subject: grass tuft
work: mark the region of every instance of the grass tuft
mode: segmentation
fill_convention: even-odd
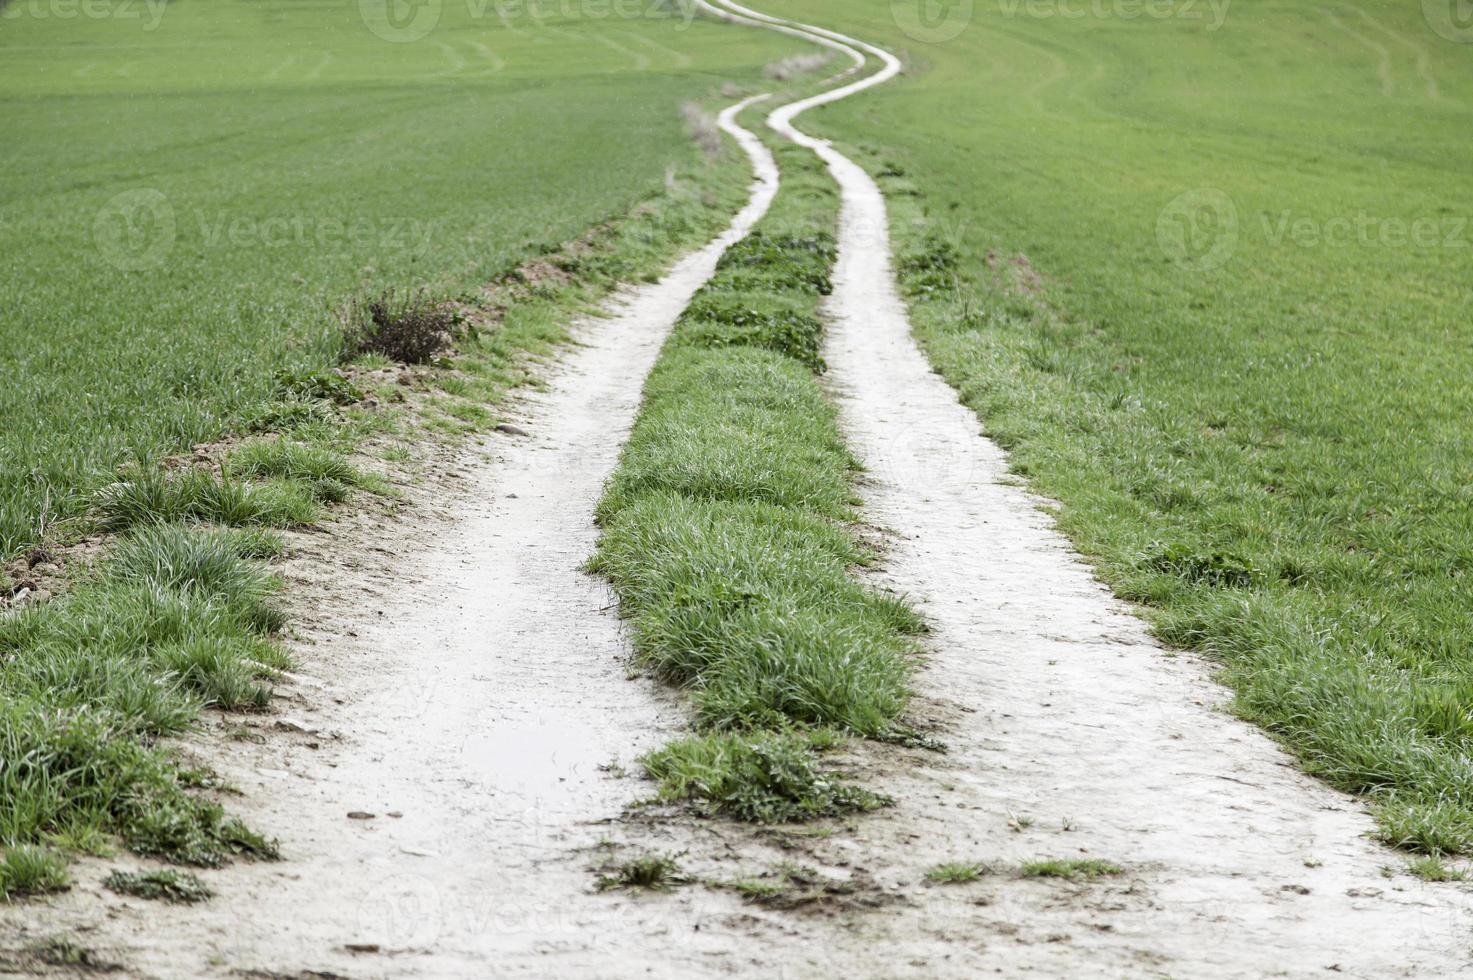
[[[260,711],[269,706],[272,690],[263,679],[276,673],[255,658],[255,638],[206,636],[162,645],[152,655],[169,678],[200,697],[203,704],[225,710]]]
[[[151,900],[161,900],[173,904],[194,904],[209,899],[214,893],[194,874],[171,869],[132,872],[114,871],[103,880],[104,887],[118,893]]]
[[[890,805],[892,800],[840,780],[820,766],[814,747],[823,740],[786,733],[750,735],[715,735],[682,739],[645,756],[640,761],[648,775],[660,782],[662,799],[700,801],[724,816],[755,823],[784,823],[870,811]]]
[[[940,884],[954,884],[965,883],[979,880],[987,871],[986,866],[978,863],[958,862],[951,862],[938,865],[928,870],[925,876],[928,881]]]
[[[65,890],[70,885],[65,859],[55,851],[42,847],[22,844],[8,847],[0,861],[0,900]]]
[[[677,885],[688,883],[691,879],[683,873],[675,857],[661,854],[648,854],[617,865],[612,874],[601,876],[595,884],[598,891],[622,889],[653,891],[668,891]]]
[[[1072,880],[1094,880],[1100,877],[1117,875],[1123,873],[1123,868],[1113,863],[1097,859],[1050,859],[1027,862],[1020,867],[1020,876],[1026,878],[1058,878]]]
[[[104,530],[119,532],[142,525],[191,519],[231,526],[297,527],[314,523],[322,515],[311,486],[297,481],[275,481],[254,486],[228,477],[219,477],[205,470],[193,470],[177,477],[155,472],[109,485],[98,493],[98,505],[102,515],[100,524]]]

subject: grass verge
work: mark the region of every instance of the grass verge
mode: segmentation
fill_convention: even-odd
[[[1262,725],[1331,785],[1368,796],[1387,841],[1430,853],[1473,850],[1473,683],[1470,662],[1470,404],[1467,208],[1473,171],[1445,164],[1468,157],[1473,68],[1464,45],[1437,43],[1416,4],[1357,4],[1356,23],[1383,36],[1421,38],[1418,86],[1399,60],[1394,81],[1367,70],[1362,30],[1316,31],[1321,8],[1262,3],[1224,28],[1180,19],[1148,33],[1126,18],[1017,17],[978,3],[970,28],[944,44],[916,45],[885,0],[790,1],[785,15],[814,18],[907,56],[905,79],[827,108],[809,121],[816,134],[872,147],[856,153],[885,188],[916,333],[931,359],[1035,488],[1060,502],[1058,524],[1118,594],[1141,604],[1160,638],[1220,658],[1241,715]],[[1378,112],[1394,83],[1397,112]]]
[[[641,662],[662,679],[692,691],[698,734],[652,753],[642,761],[666,799],[697,800],[704,808],[740,819],[772,823],[874,808],[889,801],[827,774],[817,755],[845,733],[878,738],[896,737],[907,696],[909,637],[924,627],[903,601],[864,588],[849,572],[875,558],[848,527],[857,520],[851,483],[858,465],[840,437],[834,409],[817,384],[823,326],[817,314],[834,257],[835,190],[811,153],[784,145],[777,150],[785,180],[770,212],[747,239],[732,247],[676,325],[648,381],[640,414],[596,515],[604,531],[591,567],[612,582]]]
[[[869,157],[891,203],[900,277],[916,332],[933,364],[987,424],[989,434],[1011,453],[1013,469],[1065,504],[1059,523],[1120,596],[1142,605],[1155,634],[1173,645],[1206,651],[1223,662],[1222,679],[1236,690],[1236,713],[1263,726],[1299,757],[1306,769],[1342,789],[1370,796],[1386,843],[1429,854],[1473,853],[1473,773],[1466,764],[1473,731],[1466,705],[1473,687],[1456,651],[1463,617],[1437,579],[1446,570],[1435,544],[1418,557],[1402,554],[1381,531],[1333,531],[1335,503],[1322,495],[1352,475],[1324,470],[1324,462],[1278,461],[1281,436],[1268,434],[1260,448],[1245,452],[1216,444],[1212,429],[1191,433],[1113,379],[1099,380],[1075,364],[1091,346],[1074,315],[1056,306],[1029,268],[1010,261],[975,261],[902,171]]]
[[[55,581],[61,597],[0,610],[0,889],[8,897],[63,886],[68,852],[106,853],[119,843],[139,854],[196,867],[214,867],[236,856],[276,857],[276,847],[227,813],[208,793],[212,776],[180,767],[159,740],[185,731],[205,708],[252,712],[269,706],[273,681],[291,664],[279,640],[287,619],[278,602],[280,584],[266,563],[282,553],[282,539],[270,529],[309,525],[357,491],[393,492],[388,482],[348,460],[372,440],[394,461],[410,456],[404,446],[427,430],[453,436],[487,428],[496,418],[488,409],[519,385],[536,384],[536,360],[568,340],[565,323],[622,282],[653,278],[676,253],[717,233],[739,204],[746,181],[743,161],[730,150],[710,160],[691,149],[691,167],[672,175],[665,192],[558,251],[552,251],[475,292],[455,297],[401,296],[375,319],[375,343],[341,372],[286,372],[275,376],[270,399],[245,416],[244,433],[161,465],[131,462],[99,493],[86,520],[72,519],[28,559],[11,566],[16,575],[29,575],[58,556],[71,556]],[[116,882],[180,898],[192,880],[162,871],[162,877]],[[432,363],[409,370],[386,360],[385,349],[416,359],[434,344]],[[76,557],[79,541],[102,554],[90,564]],[[454,349],[443,348],[438,331],[454,327]]]

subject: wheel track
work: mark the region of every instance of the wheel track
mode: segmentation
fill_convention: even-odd
[[[824,157],[845,195],[828,362],[849,433],[874,475],[864,488],[872,518],[898,531],[885,577],[923,600],[937,629],[928,667],[918,677],[921,707],[948,724],[949,756],[870,746],[859,760],[901,804],[805,852],[828,871],[874,882],[872,908],[843,904],[811,916],[748,907],[729,894],[695,889],[654,897],[590,895],[587,852],[633,789],[596,771],[596,764],[637,752],[682,727],[683,708],[651,688],[622,678],[619,638],[601,587],[577,569],[593,546],[592,506],[632,418],[642,380],[666,331],[724,250],[760,217],[777,186],[773,168],[731,231],[631,299],[615,319],[591,323],[550,389],[528,405],[536,438],[503,445],[494,464],[468,466],[462,513],[414,545],[425,553],[376,580],[384,626],[344,617],[322,635],[318,722],[347,734],[330,772],[301,746],[263,748],[227,774],[250,792],[263,825],[282,832],[292,863],[232,868],[216,903],[199,909],[116,906],[107,922],[92,921],[103,897],[87,886],[47,907],[33,932],[83,928],[105,948],[126,950],[138,976],[187,977],[330,970],[349,976],[708,976],[767,971],[781,977],[1024,975],[1318,976],[1330,965],[1351,976],[1456,975],[1470,925],[1467,904],[1447,890],[1380,877],[1387,854],[1357,837],[1371,826],[1353,802],[1296,773],[1259,732],[1216,711],[1224,696],[1195,659],[1166,660],[1133,617],[1105,593],[1024,491],[1004,481],[1006,460],[914,348],[893,282],[883,197],[862,168],[795,126],[799,114],[889,81],[901,64],[881,48],[716,0],[724,18],[808,38],[851,57],[841,81],[875,58],[880,71],[772,112],[772,127]],[[1083,887],[997,878],[955,889],[925,887],[923,871],[942,860],[1019,860],[1084,853],[1126,864],[1127,877]],[[739,827],[679,822],[634,830],[648,843],[753,867],[785,857],[789,845]],[[347,808],[382,811],[374,822],[345,821]],[[772,159],[738,133],[761,173]],[[376,952],[350,953],[344,943],[378,944]],[[364,634],[350,642],[334,636],[352,625]]]
[[[1227,694],[1199,657],[1167,655],[1126,607],[1108,594],[1043,511],[1046,505],[1008,476],[1006,454],[980,434],[977,419],[930,367],[913,340],[895,282],[884,197],[868,173],[829,144],[796,128],[801,113],[890,80],[901,68],[894,55],[843,34],[765,15],[729,0],[711,0],[736,19],[864,52],[880,61],[880,70],[849,86],[779,108],[768,117],[772,128],[820,155],[841,188],[842,206],[826,358],[846,432],[872,475],[864,489],[867,517],[896,533],[883,576],[888,585],[921,601],[934,630],[917,686],[922,704],[946,722],[952,752],[943,757],[873,751],[879,787],[899,800],[898,809],[862,823],[841,864],[876,869],[881,884],[906,902],[847,924],[889,951],[882,967],[821,929],[808,938],[832,944],[831,967],[860,976],[1078,975],[1211,977],[1322,976],[1326,970],[1366,977],[1468,975],[1473,909],[1465,892],[1382,871],[1403,859],[1366,839],[1375,828],[1359,802],[1306,776],[1259,730],[1225,712]],[[1019,880],[1004,874],[974,889],[921,887],[924,870],[946,861],[981,860],[1012,869],[1028,859],[1097,857],[1126,866],[1124,877],[1084,886]]]

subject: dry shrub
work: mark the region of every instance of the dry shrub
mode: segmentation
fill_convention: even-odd
[[[722,137],[715,118],[708,113],[696,102],[686,102],[681,107],[681,112],[686,124],[687,131],[708,158],[714,157],[720,152],[722,145]]]
[[[430,300],[422,290],[403,294],[391,289],[376,297],[354,301],[347,312],[344,328],[347,354],[351,357],[369,353],[379,354],[394,361],[409,364],[425,364],[451,347],[460,318],[452,309]]]
[[[831,55],[826,52],[791,56],[765,65],[764,74],[769,78],[786,83],[799,76],[818,70],[830,61]]]

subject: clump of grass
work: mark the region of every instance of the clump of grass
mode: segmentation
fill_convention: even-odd
[[[677,348],[667,350],[646,383],[644,406],[598,513],[605,521],[641,494],[664,491],[695,499],[766,503],[841,520],[852,517],[853,492],[849,481],[857,465],[839,435],[834,413],[805,367],[791,359],[765,350],[712,350]]]
[[[362,400],[364,393],[352,380],[339,372],[326,370],[281,370],[275,376],[275,390],[281,398],[289,400],[319,400],[345,405]]]
[[[459,319],[451,309],[430,300],[423,291],[402,292],[391,289],[371,298],[355,300],[348,309],[344,330],[345,351],[350,357],[375,353],[396,362],[411,364],[428,364],[451,347]]]
[[[667,800],[699,800],[716,812],[740,820],[761,823],[784,823],[874,810],[892,804],[889,799],[839,779],[820,766],[815,749],[816,738],[789,734],[762,734],[754,735],[716,735],[683,739],[646,755],[640,760],[647,774],[661,783],[660,796]]]
[[[1470,876],[1467,870],[1449,865],[1438,855],[1430,855],[1410,861],[1406,869],[1411,874],[1428,882],[1459,882],[1469,880]]]
[[[663,854],[648,854],[619,864],[612,873],[601,876],[596,883],[597,890],[625,889],[655,891],[668,891],[678,885],[687,883],[691,880],[681,869],[678,862],[674,856]]]
[[[1026,862],[1020,868],[1020,876],[1026,878],[1058,878],[1072,880],[1094,880],[1100,877],[1117,875],[1123,873],[1123,868],[1113,863],[1097,859],[1049,859]]]
[[[98,973],[111,973],[122,969],[118,964],[105,960],[95,952],[69,936],[52,936],[25,946],[25,952],[36,961],[47,966],[78,968],[83,974]]]
[[[347,499],[353,488],[380,489],[379,483],[357,469],[341,454],[327,447],[284,439],[265,439],[244,443],[232,452],[226,463],[227,472],[241,477],[276,478],[306,494],[319,503],[339,503]]]
[[[745,899],[760,904],[766,903],[783,896],[789,890],[785,880],[769,880],[758,878],[734,879],[724,884],[724,887],[731,889]]]
[[[198,469],[173,476],[157,471],[112,484],[98,493],[98,504],[102,515],[101,526],[109,531],[122,531],[140,525],[190,519],[232,526],[292,527],[310,525],[321,516],[311,487],[303,483],[282,481],[253,485]]]
[[[260,530],[205,530],[172,525],[152,525],[132,530],[101,563],[59,599],[0,620],[0,796],[0,840],[24,844],[56,839],[86,845],[114,833],[133,849],[185,864],[213,865],[236,853],[269,857],[273,847],[224,814],[219,805],[190,795],[189,780],[144,740],[183,729],[205,703],[242,708],[261,703],[260,682],[288,663],[270,636],[284,621],[273,601],[278,582],[256,559],[279,549],[279,540]]]
[[[157,525],[141,528],[119,542],[106,566],[114,578],[148,585],[161,592],[200,597],[237,613],[242,623],[261,633],[274,632],[284,624],[284,617],[271,601],[281,583],[264,566],[246,556],[262,540],[256,537],[195,530],[174,525]]]
[[[118,893],[151,900],[160,900],[175,904],[194,904],[209,899],[214,894],[196,874],[171,869],[132,872],[114,871],[102,881],[105,887]]]
[[[978,880],[988,871],[985,865],[973,862],[950,862],[938,865],[928,870],[925,876],[928,881],[940,884],[955,884],[971,882]]]
[[[287,432],[298,434],[309,431],[324,432],[330,431],[329,427],[335,420],[331,405],[325,401],[288,399],[264,403],[248,412],[242,422],[243,430],[254,433]]]
[[[264,710],[270,702],[272,689],[265,679],[274,677],[276,672],[256,658],[258,639],[250,637],[210,637],[206,636],[162,645],[152,655],[159,666],[180,685],[198,695],[203,704],[225,710],[250,711]]]
[[[228,462],[231,472],[242,476],[263,477],[275,477],[313,481],[331,481],[350,486],[356,485],[362,478],[354,467],[340,454],[323,447],[281,439],[267,439],[244,443],[231,453]]]
[[[1262,574],[1252,567],[1248,559],[1238,554],[1220,550],[1205,552],[1184,545],[1155,542],[1146,551],[1141,560],[1141,566],[1152,571],[1176,576],[1191,583],[1224,588],[1250,588]]]
[[[675,343],[710,349],[746,346],[770,350],[794,359],[813,372],[822,373],[826,367],[820,353],[823,324],[800,303],[786,302],[755,292],[713,292],[697,299],[683,313],[672,338]]]
[[[6,848],[4,855],[0,859],[0,900],[64,890],[70,885],[66,862],[57,852],[48,848],[22,844]]]
[[[829,295],[832,291],[831,271],[837,255],[835,239],[831,231],[806,229],[804,234],[773,233],[758,229],[727,250],[718,264],[718,276],[706,288],[705,297],[733,290],[764,290],[769,293],[796,296],[804,294]]]
[[[1468,808],[1450,800],[1423,801],[1394,794],[1390,794],[1373,809],[1378,819],[1380,839],[1389,845],[1429,855],[1473,853],[1473,815]]]

